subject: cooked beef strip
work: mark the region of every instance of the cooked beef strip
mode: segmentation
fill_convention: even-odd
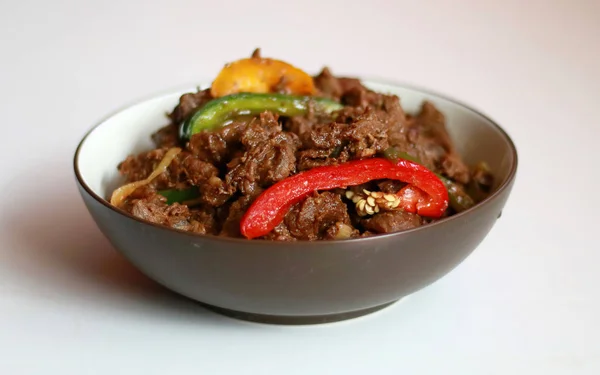
[[[346,204],[341,199],[340,195],[326,191],[321,193],[314,193],[295,205],[288,213],[285,217],[283,222],[288,229],[291,236],[297,239],[303,240],[334,239],[338,229],[335,225],[339,223],[347,225],[351,224]],[[353,233],[358,236],[358,230]]]
[[[204,234],[214,234],[216,223],[214,219],[213,213],[210,209],[202,208],[191,210],[187,206],[176,203],[169,205],[166,204],[166,199],[160,195],[156,194],[152,194],[142,199],[132,199],[127,203],[126,208],[131,214],[139,218],[176,229]]]
[[[241,141],[244,150],[243,154],[230,163],[231,167],[225,178],[226,183],[245,195],[254,195],[258,189],[274,183],[287,177],[296,172],[296,160],[295,153],[300,144],[298,137],[293,133],[283,132],[280,124],[275,116],[269,112],[265,112],[260,115],[260,121],[253,121],[248,124],[242,134]]]
[[[224,221],[219,235],[223,236],[234,237],[241,237],[240,228],[240,222],[246,210],[250,205],[254,198],[254,196],[250,195],[245,195],[240,197],[235,201],[228,207],[226,219]]]
[[[160,148],[168,148],[175,147],[179,145],[179,139],[178,126],[174,124],[170,124],[156,131],[151,137],[156,146]]]
[[[179,124],[191,115],[195,110],[203,105],[209,101],[213,99],[210,92],[210,89],[203,90],[199,90],[195,93],[186,93],[180,97],[179,104],[175,107],[173,111],[169,116],[173,124]]]
[[[200,159],[213,164],[220,166],[229,161],[232,157],[241,148],[241,137],[247,126],[249,121],[239,120],[219,129],[209,132],[201,132],[192,136],[189,143],[189,150],[193,153]]]
[[[422,225],[422,220],[420,216],[400,210],[400,211],[381,212],[368,218],[361,220],[361,224],[369,231],[376,233],[390,233],[414,228]]]
[[[433,104],[427,101],[423,103],[420,112],[416,118],[416,123],[421,135],[424,139],[424,150],[431,150],[432,155],[427,155],[435,162],[437,167],[447,176],[463,184],[467,184],[470,179],[470,172],[468,167],[463,163],[454,146],[445,126],[445,119],[443,114],[435,108]]]

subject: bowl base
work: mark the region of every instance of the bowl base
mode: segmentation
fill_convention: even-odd
[[[400,300],[397,300],[377,306],[364,309],[342,313],[324,315],[302,316],[287,316],[260,314],[251,313],[227,309],[202,303],[206,308],[223,315],[233,318],[241,320],[267,324],[290,325],[310,325],[337,322],[351,319],[367,315],[385,308],[395,303]]]

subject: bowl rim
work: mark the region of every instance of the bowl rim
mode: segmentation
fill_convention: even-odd
[[[312,246],[374,241],[385,238],[407,236],[412,233],[429,230],[460,219],[482,209],[500,196],[514,182],[519,162],[517,149],[514,142],[508,133],[492,118],[473,106],[431,89],[409,83],[361,75],[353,77],[367,84],[383,85],[415,91],[442,99],[470,111],[486,120],[505,140],[509,147],[512,160],[508,174],[503,183],[490,195],[473,207],[464,211],[425,225],[397,232],[379,234],[366,237],[335,240],[320,240],[312,241],[306,240],[284,241],[239,238],[191,232],[173,228],[141,219],[112,205],[109,201],[98,195],[85,181],[79,169],[79,154],[86,140],[91,136],[94,131],[104,124],[107,120],[132,107],[145,102],[163,97],[186,92],[192,87],[204,88],[210,80],[200,80],[201,84],[182,86],[165,90],[141,97],[111,111],[95,123],[84,135],[78,144],[74,154],[73,161],[74,174],[79,185],[96,201],[117,214],[140,223],[157,229],[187,236],[196,239],[205,239],[242,244],[254,243],[264,246],[280,246],[283,242],[287,246]]]

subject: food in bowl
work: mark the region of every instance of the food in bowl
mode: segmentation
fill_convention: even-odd
[[[484,162],[469,167],[461,158],[445,126],[445,117],[431,102],[423,102],[419,112],[413,115],[404,112],[398,96],[369,90],[358,79],[334,76],[327,67],[314,77],[283,61],[261,57],[258,49],[252,56],[226,65],[209,88],[184,94],[169,115],[169,124],[151,135],[156,148],[128,157],[117,166],[127,182],[111,193],[111,204],[141,219],[184,231],[223,236],[284,241],[349,239],[401,231],[428,224],[471,208],[489,194],[494,183],[493,174]]]
[[[471,208],[457,214],[450,208],[443,216],[453,215],[442,220],[419,216],[424,224],[416,228],[378,235],[375,231],[345,240],[283,241],[269,239],[249,240],[240,233],[233,237],[217,227],[202,234],[188,230],[178,230],[160,220],[152,222],[115,207],[107,199],[124,180],[116,166],[132,154],[137,155],[157,148],[150,135],[166,125],[164,113],[171,113],[185,93],[200,95],[188,87],[148,98],[122,108],[103,119],[82,138],[74,155],[73,164],[78,190],[94,222],[114,247],[144,274],[169,289],[230,316],[262,322],[293,324],[322,323],[352,318],[376,311],[435,282],[459,265],[482,243],[503,211],[515,181],[518,163],[517,151],[511,139],[499,125],[470,106],[420,88],[364,79],[361,83],[378,93],[392,93],[401,97],[403,109],[412,114],[406,121],[415,121],[427,100],[444,113],[445,124],[464,163],[474,166],[484,160],[493,172],[494,182],[489,196]],[[357,206],[343,194],[340,198],[346,205],[354,228],[361,232],[360,222],[378,215],[357,216],[351,213]],[[191,154],[186,143],[179,141],[175,125],[173,143],[164,147],[153,163],[157,166],[169,149],[173,146]],[[169,207],[175,213],[175,204],[168,206],[143,201],[139,208],[148,207],[148,213],[166,213],[158,208]],[[196,211],[199,205],[179,203],[179,210]],[[148,177],[154,169],[149,165],[148,171],[129,181],[140,181]],[[200,197],[191,192],[182,202]],[[233,205],[243,194],[237,193],[228,206]],[[316,201],[308,197],[304,200],[315,207]],[[467,188],[473,184],[472,180],[460,186]],[[242,217],[248,212],[240,209],[237,214]],[[124,199],[132,205],[133,195]],[[155,189],[160,195],[169,189]],[[336,188],[324,192],[336,194]],[[175,163],[165,169],[170,173]],[[179,229],[187,224],[181,219]],[[192,214],[197,218],[201,211]],[[212,145],[207,151],[217,149]],[[165,136],[165,131],[156,133]],[[168,179],[159,175],[157,179]]]

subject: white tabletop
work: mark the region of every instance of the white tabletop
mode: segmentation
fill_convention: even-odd
[[[600,248],[596,237],[599,203],[600,2],[594,0],[566,1],[361,1],[189,1],[54,1],[4,1],[0,7],[0,95],[3,143],[0,179],[0,374],[337,374],[600,374]],[[247,55],[259,45],[267,56],[281,58],[312,72],[327,64],[336,73],[383,77],[427,87],[471,104],[497,120],[513,137],[521,157],[515,188],[502,216],[484,242],[464,263],[438,282],[398,304],[373,315],[336,324],[298,327],[259,325],[222,317],[159,287],[136,270],[112,248],[93,223],[78,194],[71,166],[74,149],[85,131],[106,114],[140,97],[213,77],[224,63]]]

